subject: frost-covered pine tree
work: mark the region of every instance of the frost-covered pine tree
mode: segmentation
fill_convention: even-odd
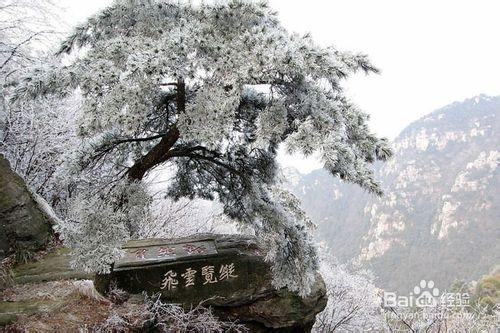
[[[267,257],[273,264],[276,287],[287,286],[304,294],[308,292],[317,268],[317,257],[308,233],[308,221],[293,196],[276,188],[277,172],[276,156],[278,146],[283,143],[290,152],[317,153],[330,173],[377,194],[381,192],[368,165],[376,160],[385,160],[391,154],[386,141],[373,135],[367,127],[367,116],[344,96],[340,82],[357,71],[377,72],[365,56],[317,46],[310,36],[300,36],[286,31],[266,3],[234,1],[195,5],[188,2],[157,0],[121,0],[114,3],[76,28],[62,44],[58,54],[74,53],[76,57],[71,64],[41,68],[25,78],[17,90],[16,99],[50,94],[63,97],[80,88],[84,97],[83,115],[79,124],[79,134],[84,141],[77,161],[81,172],[104,171],[106,185],[124,179],[139,182],[155,167],[167,163],[174,165],[176,172],[168,192],[172,198],[200,198],[220,201],[227,216],[255,229],[273,245]]]

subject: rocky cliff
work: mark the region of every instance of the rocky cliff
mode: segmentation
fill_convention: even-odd
[[[320,170],[299,177],[295,175],[290,186],[303,202],[303,206],[319,226],[321,236],[341,259],[359,258],[379,276],[380,287],[407,293],[421,279],[434,280],[443,289],[456,279],[476,279],[486,272],[495,264],[500,262],[500,206],[499,202],[500,180],[498,165],[499,161],[500,97],[480,96],[451,104],[432,113],[409,125],[393,142],[395,157],[387,163],[376,166],[376,178],[381,181],[386,195],[378,199],[353,186],[341,183]],[[293,170],[288,170],[288,174],[294,174]]]

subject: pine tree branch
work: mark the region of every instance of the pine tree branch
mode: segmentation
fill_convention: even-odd
[[[135,162],[133,166],[128,171],[128,177],[133,180],[142,180],[147,171],[159,164],[165,162],[168,158],[168,153],[178,140],[181,134],[175,124],[162,138],[160,142],[154,147],[144,156]],[[177,82],[177,92],[176,97],[177,111],[179,114],[185,112],[186,100],[186,94],[185,83],[183,79],[179,78]]]
[[[28,43],[35,38],[35,37],[44,33],[49,33],[49,31],[41,31],[35,33],[31,35],[23,41],[18,44],[10,51],[10,55],[7,58],[0,66],[0,70],[2,70],[13,58],[18,52],[19,48]]]
[[[173,126],[162,138],[160,142],[155,146],[144,156],[135,162],[133,166],[129,169],[127,173],[129,178],[133,180],[140,180],[144,177],[145,173],[155,166],[165,161],[165,157],[169,151],[174,145],[180,137],[180,133],[176,126]]]

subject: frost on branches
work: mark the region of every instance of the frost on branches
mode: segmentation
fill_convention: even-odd
[[[76,89],[80,89],[84,99],[83,112],[77,130],[84,141],[77,164],[81,173],[105,173],[104,186],[93,186],[105,191],[119,179],[142,180],[149,171],[165,163],[172,164],[177,172],[168,192],[172,198],[199,198],[220,201],[227,216],[253,228],[273,244],[268,259],[274,263],[275,284],[306,293],[311,285],[317,265],[316,255],[308,234],[308,226],[296,200],[276,189],[277,175],[276,155],[278,146],[284,143],[290,152],[318,153],[331,174],[361,186],[372,193],[382,193],[368,165],[374,161],[387,159],[391,153],[386,140],[375,137],[367,128],[367,115],[345,98],[340,82],[357,71],[376,72],[365,56],[317,46],[309,36],[301,36],[287,32],[267,4],[242,1],[233,1],[199,5],[159,0],[118,1],[74,29],[73,33],[62,43],[59,54],[73,53],[76,59],[71,64],[37,69],[17,87],[14,100],[46,95],[66,96]]]
[[[73,201],[67,221],[58,225],[55,230],[60,233],[65,243],[73,249],[73,257],[72,266],[88,272],[109,273],[111,263],[122,257],[121,245],[138,231],[138,225],[144,220],[148,218],[149,212],[150,198],[142,183],[125,181],[119,181],[110,192],[97,195],[89,198],[82,195],[77,196]]]
[[[327,307],[321,313],[317,315],[315,324],[313,328],[313,332],[332,332],[336,331],[345,332],[381,332],[386,330],[385,322],[381,305],[381,298],[379,294],[380,290],[374,286],[374,281],[373,274],[369,271],[361,269],[355,263],[345,264],[339,264],[329,251],[324,251],[322,255],[320,270],[326,284],[328,299]]]
[[[43,50],[54,44],[57,34],[53,23],[59,19],[57,14],[59,9],[52,0],[0,0],[0,151],[9,161],[13,169],[22,176],[32,191],[40,195],[58,210],[60,201],[64,201],[67,192],[63,181],[64,175],[61,166],[64,162],[62,157],[76,141],[74,126],[75,107],[77,103],[76,98],[69,98],[63,102],[50,96],[33,100],[25,100],[14,105],[8,101],[23,72],[27,72],[29,67],[36,64],[49,63],[52,59],[44,54]]]

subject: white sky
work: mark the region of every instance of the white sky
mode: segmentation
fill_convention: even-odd
[[[342,50],[358,51],[368,54],[373,63],[382,71],[381,75],[359,75],[347,81],[345,85],[349,97],[371,116],[371,127],[375,133],[392,139],[411,122],[428,113],[451,102],[468,98],[479,94],[500,95],[500,1],[496,0],[314,0],[303,1],[294,0],[269,0],[270,4],[277,11],[284,26],[290,30],[301,33],[310,32],[315,40],[322,45],[333,45]],[[109,4],[111,0],[62,0],[67,9],[67,19],[71,24],[84,20],[86,16]],[[316,168],[319,164],[294,157],[280,157],[282,165],[296,167],[303,172]]]

